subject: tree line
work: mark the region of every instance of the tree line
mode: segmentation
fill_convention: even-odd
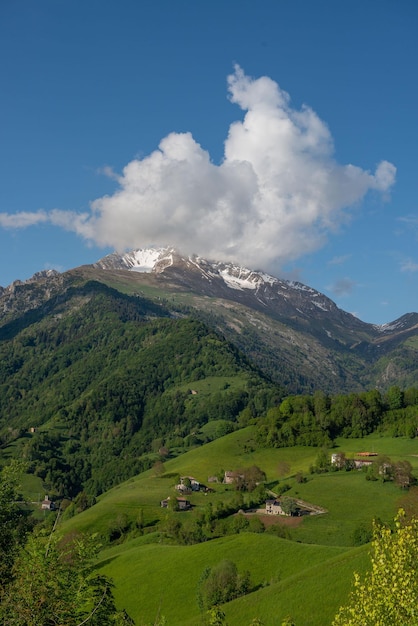
[[[278,405],[268,410],[265,418],[260,420],[257,429],[257,440],[260,445],[271,447],[285,447],[299,445],[320,446],[331,446],[336,437],[360,438],[377,431],[381,431],[396,436],[416,437],[418,433],[418,388],[414,387],[403,391],[397,386],[391,386],[385,394],[376,389],[366,392],[330,396],[318,390],[312,395],[288,396]]]

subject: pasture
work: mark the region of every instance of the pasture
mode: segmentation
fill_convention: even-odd
[[[61,532],[79,531],[98,532],[105,540],[110,525],[122,514],[134,524],[140,511],[143,521],[143,537],[129,531],[118,543],[100,551],[97,568],[114,579],[116,600],[140,625],[153,622],[158,615],[164,615],[169,626],[195,626],[203,622],[196,599],[198,582],[203,570],[226,558],[235,561],[239,571],[249,570],[253,587],[253,592],[223,606],[229,626],[245,626],[258,616],[265,626],[278,625],[286,615],[291,615],[298,626],[320,626],[330,623],[338,608],[346,599],[351,586],[353,570],[364,571],[368,564],[368,546],[355,547],[352,540],[358,527],[370,528],[374,517],[390,523],[406,493],[392,482],[368,481],[363,470],[333,471],[321,474],[310,474],[309,469],[318,455],[318,449],[306,447],[275,449],[262,449],[255,444],[254,430],[251,426],[166,461],[162,475],[158,476],[151,470],[129,480],[101,496],[95,506],[61,524]],[[290,541],[268,533],[240,533],[193,545],[175,545],[161,542],[161,535],[153,530],[155,523],[173,516],[186,523],[204,510],[208,503],[227,502],[238,496],[232,485],[212,484],[213,494],[193,493],[187,496],[193,504],[193,510],[175,513],[160,508],[160,499],[175,495],[174,486],[179,475],[190,475],[206,485],[208,477],[227,469],[235,470],[257,464],[267,475],[267,483],[273,492],[285,483],[290,487],[286,494],[325,508],[326,514],[302,517],[301,523],[290,529]],[[409,460],[417,474],[418,462],[416,440],[392,438],[374,435],[360,440],[339,440],[335,451],[344,451],[349,458],[362,451],[375,451],[394,460]],[[304,476],[305,482],[300,482],[299,472]]]

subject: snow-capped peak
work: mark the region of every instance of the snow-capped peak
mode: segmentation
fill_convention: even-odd
[[[175,251],[169,247],[163,248],[151,248],[137,249],[123,254],[113,253],[99,260],[93,266],[103,269],[122,269],[144,273],[148,273],[153,272],[158,262],[165,261],[165,266],[172,264],[173,260],[172,256]]]
[[[144,248],[134,250],[121,255],[114,253],[103,258],[94,265],[103,269],[122,269],[144,273],[161,273],[170,266],[182,264],[189,268],[193,267],[196,271],[200,272],[203,277],[210,282],[220,278],[226,287],[233,290],[258,292],[261,288],[268,286],[278,290],[285,299],[292,293],[304,292],[319,300],[311,303],[325,311],[329,309],[329,302],[323,295],[311,288],[298,282],[283,280],[272,276],[261,271],[257,271],[232,263],[225,262],[209,261],[196,255],[182,257],[180,252],[171,247],[164,248]]]
[[[155,267],[156,263],[164,258],[170,258],[172,262],[172,252],[170,248],[152,248],[148,249],[139,249],[125,255],[125,259],[131,262],[130,270],[139,272],[148,273],[152,272]]]

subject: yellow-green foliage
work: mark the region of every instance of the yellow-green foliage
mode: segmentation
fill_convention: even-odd
[[[334,621],[332,626],[399,626],[416,625],[418,621],[418,519],[414,518],[411,522],[406,521],[404,512],[400,510],[395,520],[395,530],[385,526],[374,525],[374,538],[372,543],[371,564],[371,570],[363,578],[355,572],[354,588],[347,606],[341,608]]]

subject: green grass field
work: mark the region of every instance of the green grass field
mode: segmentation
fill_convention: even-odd
[[[205,567],[214,565],[225,558],[236,562],[239,571],[250,570],[252,582],[258,590],[244,598],[231,603],[228,607],[228,622],[231,626],[249,623],[253,617],[261,616],[266,625],[277,624],[278,598],[289,595],[289,588],[300,589],[311,576],[322,576],[326,569],[333,567],[335,575],[346,561],[341,559],[341,555],[349,555],[350,567],[365,550],[346,551],[342,548],[299,544],[268,535],[245,533],[191,546],[141,545],[135,547],[121,546],[119,551],[104,551],[101,556],[100,570],[113,578],[116,583],[116,598],[139,624],[151,622],[157,614],[164,615],[170,626],[199,624],[200,613],[197,601],[197,583]],[[350,583],[341,585],[341,580],[336,586],[330,608],[345,597]],[[278,615],[285,615],[288,608],[287,599]],[[293,605],[299,603],[296,597]],[[253,613],[249,612],[249,603]]]
[[[190,475],[206,485],[208,477],[216,474],[223,470],[232,470],[253,465],[257,465],[266,472],[268,482],[277,479],[277,466],[280,461],[287,461],[293,471],[305,470],[314,460],[318,450],[311,448],[299,448],[274,450],[260,449],[250,452],[253,435],[253,427],[248,427],[205,445],[194,449],[165,463],[165,473],[158,477],[150,470],[115,487],[99,498],[97,504],[90,509],[66,522],[65,529],[76,529],[85,532],[95,532],[106,534],[110,522],[123,512],[133,521],[138,513],[138,508],[142,509],[145,523],[149,524],[154,520],[160,519],[165,513],[160,507],[160,501],[169,495],[174,495],[173,487],[177,475]],[[236,495],[232,486],[214,485],[215,493],[208,497],[215,503],[219,500],[228,501]],[[190,495],[191,502],[197,506],[206,504],[209,498],[200,493]]]
[[[348,550],[339,556],[328,558],[323,554],[323,561],[317,564],[308,562],[305,569],[271,584],[254,593],[238,599],[224,606],[227,619],[229,626],[240,626],[249,624],[254,617],[261,619],[264,626],[278,626],[286,616],[291,616],[297,626],[324,626],[330,624],[339,607],[345,603],[350,592],[354,570],[362,573],[367,569],[369,560],[367,547]]]
[[[113,521],[122,513],[134,522],[141,510],[146,528],[142,538],[127,534],[124,542],[102,550],[97,567],[114,579],[116,600],[140,625],[150,623],[160,614],[166,617],[168,626],[182,625],[191,626],[202,623],[196,599],[197,583],[204,568],[213,565],[226,558],[233,560],[240,570],[249,570],[256,590],[244,597],[227,604],[224,608],[229,626],[247,626],[255,616],[261,618],[265,626],[280,624],[283,617],[290,613],[298,626],[320,626],[330,623],[338,608],[347,599],[354,570],[364,571],[368,562],[368,547],[353,547],[353,533],[360,526],[370,526],[374,517],[386,522],[393,519],[404,493],[391,482],[367,481],[363,471],[331,472],[324,474],[309,474],[309,468],[315,461],[318,451],[314,448],[260,449],[255,446],[253,427],[247,427],[167,461],[162,476],[156,477],[151,469],[102,495],[92,508],[64,522],[61,526],[63,532],[74,530],[99,533],[105,538]],[[175,493],[173,488],[178,475],[189,475],[206,484],[208,477],[226,469],[233,470],[257,464],[266,473],[268,482],[274,490],[284,482],[290,485],[289,495],[323,507],[327,510],[326,514],[303,517],[299,525],[290,529],[291,540],[281,539],[271,534],[242,533],[190,546],[182,546],[159,543],[159,534],[152,531],[152,524],[168,515],[160,506],[160,500]],[[349,458],[362,451],[371,451],[386,455],[395,460],[408,459],[418,473],[417,441],[408,439],[374,436],[360,440],[339,440],[337,450],[343,450]],[[206,496],[202,493],[188,495],[194,506],[194,511],[174,513],[184,521],[191,518],[210,501],[214,504],[220,500],[225,502],[237,496],[232,486],[213,484],[214,493]],[[288,463],[288,476],[278,476],[282,463]],[[303,472],[307,482],[296,482],[296,472]]]
[[[351,472],[338,472],[310,477],[307,483],[296,485],[286,494],[297,497],[325,508],[328,512],[323,515],[306,517],[297,529],[292,530],[292,538],[298,541],[320,543],[326,545],[352,545],[353,532],[362,524],[369,525],[372,519],[378,517],[385,521],[392,520],[397,509],[397,502],[402,494],[394,484],[388,483],[366,481],[364,472],[353,471]]]

